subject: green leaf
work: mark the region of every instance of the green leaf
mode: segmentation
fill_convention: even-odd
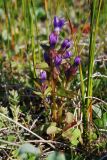
[[[44,9],[39,7],[39,10],[37,7],[36,14],[36,15],[38,19],[42,18],[46,16],[46,14]]]
[[[70,139],[71,144],[75,146],[77,146],[77,145],[79,142],[80,141],[75,138],[71,138],[73,139]]]
[[[92,132],[90,132],[90,136],[89,134],[90,138],[90,140],[96,140],[97,138],[97,137],[96,133]]]
[[[102,115],[102,111],[100,106],[98,104],[97,106],[93,106],[93,109],[96,114],[100,119]]]
[[[60,132],[61,130],[61,129],[53,125],[52,125],[50,126],[49,126],[47,130],[47,134],[55,134]]]
[[[9,142],[14,142],[16,138],[16,136],[14,135],[10,135],[7,137]]]
[[[45,69],[49,68],[47,63],[43,62],[42,62],[36,65],[37,70],[38,68],[41,69]]]
[[[95,124],[101,128],[106,128],[107,126],[107,113],[104,113],[101,118],[95,120]]]
[[[81,135],[80,129],[76,128],[77,129],[73,129],[72,132],[72,136],[76,138],[79,138]]]
[[[77,128],[71,128],[67,130],[68,131],[63,132],[62,136],[70,140],[70,141],[72,145],[76,145],[80,142],[78,141],[81,141],[81,133],[79,129]]]
[[[2,37],[4,41],[9,40],[7,39],[11,40],[11,37],[6,29],[5,28],[2,32]]]
[[[41,87],[40,84],[36,82],[35,83],[35,87],[37,87],[40,91]]]
[[[34,91],[35,94],[41,97],[43,95],[41,94],[43,93],[39,92]]]
[[[74,116],[71,112],[67,112],[66,115],[66,121],[68,124],[72,123]]]
[[[107,127],[107,113],[106,111],[103,115],[103,119],[102,117],[103,120],[103,123],[104,127]]]
[[[36,147],[35,147],[32,145],[28,143],[25,143],[27,144],[22,144],[24,145],[20,146],[18,153],[19,156],[25,154],[25,153],[29,153],[33,154],[37,156],[40,155],[40,149]]]
[[[59,153],[54,151],[54,152],[48,155],[47,160],[66,160],[65,155],[63,153]]]
[[[76,96],[76,92],[70,91],[71,90],[66,90],[63,88],[58,88],[57,95],[62,97],[73,98]]]
[[[98,118],[100,119],[96,119],[95,122],[95,123],[98,127],[103,128],[103,123],[102,119]]]
[[[52,88],[50,87],[49,87],[45,90],[44,95],[47,96],[51,93]]]

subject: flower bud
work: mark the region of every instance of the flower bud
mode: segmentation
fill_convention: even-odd
[[[53,32],[52,32],[49,37],[50,48],[51,46],[52,48],[55,47],[56,44],[58,40],[58,35]]]
[[[55,66],[59,66],[61,64],[62,60],[62,56],[60,54],[56,56],[55,56],[54,60]]]
[[[59,33],[60,29],[61,30],[65,23],[65,20],[56,16],[54,18],[54,31],[58,33]]]
[[[74,65],[77,66],[80,64],[81,60],[80,56],[77,56],[74,60]]]
[[[62,44],[61,47],[63,49],[67,49],[71,47],[71,41],[69,39],[65,39]]]
[[[46,63],[50,66],[50,59],[49,54],[45,52],[44,55],[44,59]]]
[[[70,58],[72,56],[72,52],[70,51],[66,51],[64,55],[63,56],[64,59]]]
[[[47,76],[46,71],[41,71],[40,74],[40,78],[42,83],[46,80]]]

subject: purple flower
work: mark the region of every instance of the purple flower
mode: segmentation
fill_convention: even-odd
[[[77,56],[74,60],[74,66],[78,66],[80,64],[81,60],[80,56]]]
[[[72,56],[72,52],[70,51],[66,51],[64,55],[63,56],[64,59],[70,58]]]
[[[59,35],[55,34],[55,32],[52,32],[49,37],[50,48],[51,46],[52,48],[55,47],[56,44],[58,40],[58,36]]]
[[[42,83],[46,80],[47,76],[46,71],[41,71],[40,74],[40,78]]]
[[[59,33],[59,32],[62,28],[65,23],[65,20],[56,16],[54,18],[54,30]]]
[[[55,66],[59,66],[61,64],[62,60],[62,56],[60,54],[56,56],[55,56],[54,60]]]
[[[65,39],[62,44],[61,47],[63,49],[68,49],[71,45],[71,41],[69,39]]]
[[[44,55],[44,59],[47,64],[50,65],[50,59],[49,54],[45,52]]]

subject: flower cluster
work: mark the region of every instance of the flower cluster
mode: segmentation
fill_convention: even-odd
[[[63,41],[60,45],[59,51],[57,48],[56,50],[56,46],[59,42],[59,38],[61,30],[65,24],[65,20],[62,18],[58,18],[60,17],[55,16],[53,22],[54,29],[53,30],[49,36],[49,45],[41,45],[44,50],[44,59],[45,61],[48,65],[51,70],[51,73],[53,73],[53,79],[57,80],[57,79],[61,72],[61,68],[62,70],[63,68],[65,75],[67,81],[70,80],[70,77],[75,75],[76,73],[81,60],[79,56],[75,57],[73,64],[70,63],[70,59],[72,56],[72,51],[71,53],[70,48],[73,46],[73,42],[69,39],[68,38],[63,40]],[[40,78],[42,83],[46,80],[47,76],[45,71],[42,71],[40,74]]]

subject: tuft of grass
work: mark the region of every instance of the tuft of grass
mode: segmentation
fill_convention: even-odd
[[[99,5],[98,2],[95,0],[93,0],[90,5],[91,7],[91,20],[90,24],[91,28],[90,35],[90,39],[89,54],[89,59],[88,74],[87,89],[86,97],[92,97],[93,93],[93,78],[92,78],[94,66],[94,59],[95,53],[96,41],[96,37],[98,29],[99,18],[100,12],[102,1],[103,0],[100,0],[100,1]],[[87,138],[87,133],[89,128],[88,127],[88,122],[91,121],[92,121],[92,100],[91,98],[87,98],[86,101],[86,106],[84,106],[83,118],[84,130],[85,139],[84,140],[88,139]],[[95,21],[96,9],[98,5],[98,8],[96,22]]]

